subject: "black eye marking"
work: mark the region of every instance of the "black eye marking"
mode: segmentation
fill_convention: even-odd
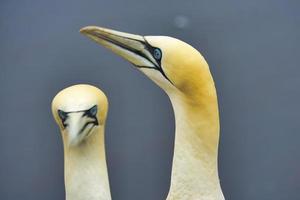
[[[96,118],[97,112],[98,110],[97,105],[94,105],[93,107],[89,109],[84,112],[83,116],[87,116],[91,118]]]
[[[154,48],[153,52],[153,56],[155,59],[160,61],[162,57],[162,53],[160,49],[158,48]]]
[[[151,61],[147,56],[142,56],[148,60],[155,65],[155,69],[159,71],[172,85],[174,85],[173,83],[167,76],[163,70],[161,66],[162,52],[160,48],[154,47],[149,44],[145,38],[144,37],[145,42],[144,43],[146,49],[152,54],[154,59],[156,60],[157,64]],[[154,68],[142,66],[137,66],[140,68],[148,68],[152,69]]]
[[[95,126],[99,125],[97,117],[97,114],[98,110],[97,105],[94,105],[93,107],[85,111],[82,112],[84,112],[82,116],[84,117],[84,116],[94,119],[93,121],[86,122],[79,132],[79,134],[83,133],[85,129],[86,129],[89,124],[92,124],[92,127],[90,129],[91,132],[91,129]]]
[[[68,113],[61,110],[58,110],[58,115],[60,118],[64,127],[64,129],[67,125],[65,122],[68,117]]]
[[[151,63],[155,65],[157,69],[162,67],[161,66],[162,52],[160,48],[152,46],[147,42],[145,38],[143,39],[145,39],[145,43],[144,44],[146,49],[151,53],[153,57],[156,61],[156,63],[155,63],[152,61],[145,55],[143,57],[150,61]]]

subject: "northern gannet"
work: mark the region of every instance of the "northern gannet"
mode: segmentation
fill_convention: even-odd
[[[92,26],[81,28],[80,32],[100,44],[127,60],[139,69],[165,91],[169,97],[174,111],[176,128],[173,161],[172,168],[170,189],[166,200],[225,200],[220,185],[217,163],[218,158],[219,126],[219,118],[217,98],[214,82],[207,63],[201,54],[191,46],[184,42],[174,38],[165,36],[143,36],[121,32],[100,27]]]
[[[105,144],[104,137],[106,116],[108,109],[108,102],[104,93],[99,89],[93,86],[81,84],[82,85],[75,85],[62,90],[54,98],[52,102],[52,111],[54,118],[58,125],[62,134],[64,150],[64,164],[65,180],[66,200],[111,200],[111,198],[105,152]]]

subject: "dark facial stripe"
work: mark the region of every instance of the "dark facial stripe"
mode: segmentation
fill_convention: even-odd
[[[95,126],[96,125],[94,125],[90,127],[86,134],[86,137],[89,136],[92,130]]]
[[[98,109],[96,104],[95,106],[94,106],[87,110],[85,110],[82,116],[82,117],[86,117],[94,120],[92,121],[86,122],[79,132],[78,135],[82,134],[89,124],[93,124],[94,125],[90,128],[89,132],[91,131],[93,127],[99,124],[98,122],[97,115]]]
[[[93,124],[93,125],[90,130],[91,132],[91,130],[94,126],[98,125],[98,122],[96,121],[92,121],[90,122],[86,122],[82,128],[80,130],[78,134],[78,135],[82,134],[89,124]]]
[[[68,112],[65,112],[61,110],[56,111],[58,112],[58,115],[62,122],[64,128],[68,127],[66,126],[68,125],[64,122],[67,120],[68,116]]]
[[[156,68],[155,69],[159,71],[169,82],[173,85],[172,81],[169,79],[163,70],[161,66],[161,57],[159,60],[154,58],[158,64],[157,66],[155,63],[153,63],[145,54],[144,58],[145,58],[156,66]],[[147,41],[145,38],[146,37],[143,37],[145,41],[143,44],[144,44],[147,49],[150,53],[152,56],[154,52],[154,50],[156,47],[151,46]],[[149,68],[151,67],[139,66],[137,67],[142,68]]]

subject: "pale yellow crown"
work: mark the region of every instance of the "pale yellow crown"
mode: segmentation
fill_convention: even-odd
[[[64,142],[65,142],[71,145],[77,145],[96,130],[101,126],[104,126],[108,109],[108,103],[107,99],[105,95],[101,90],[96,87],[89,85],[82,84],[78,85],[75,85],[62,90],[55,96],[52,102],[52,112],[55,120],[59,126],[61,131],[63,134]]]

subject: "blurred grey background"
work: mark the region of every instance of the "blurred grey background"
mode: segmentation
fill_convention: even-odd
[[[300,2],[296,0],[251,0],[227,0],[151,1],[131,0],[127,1],[73,0],[64,1],[26,0],[2,0],[0,4],[0,153],[0,200],[64,200],[63,165],[63,149],[59,131],[50,112],[50,102],[58,91],[73,84],[82,83],[90,83],[103,89],[109,98],[110,107],[106,131],[106,144],[112,195],[114,200],[163,200],[168,191],[170,175],[174,134],[174,119],[170,102],[162,90],[127,62],[79,34],[78,30],[85,25],[98,25],[132,33],[147,35],[167,35],[179,38],[191,44],[203,53],[210,65],[218,90],[221,119],[221,132],[219,166],[222,187],[227,200],[289,200],[300,199],[300,140],[299,127],[300,111],[299,102],[300,68],[299,64],[300,50]]]

